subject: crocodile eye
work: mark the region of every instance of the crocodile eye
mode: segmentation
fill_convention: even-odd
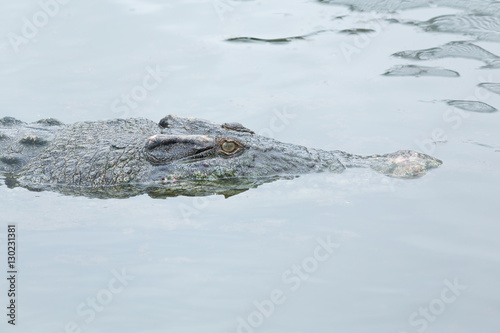
[[[237,145],[233,142],[224,142],[221,147],[224,152],[227,153],[232,153],[238,148]]]
[[[243,145],[237,141],[233,139],[229,139],[225,138],[226,139],[218,139],[218,146],[219,152],[225,155],[229,155],[233,156],[244,149]]]

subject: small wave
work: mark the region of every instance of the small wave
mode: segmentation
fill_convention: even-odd
[[[279,44],[288,43],[295,40],[303,40],[306,38],[303,36],[297,36],[295,37],[278,38],[274,39],[268,39],[252,37],[238,37],[226,39],[226,41],[230,42],[249,43],[264,43]]]
[[[362,11],[393,11],[407,9],[426,7],[428,6],[428,1],[426,0],[407,1],[395,0],[333,0],[318,0],[318,2],[335,5],[341,5],[348,6],[351,10]]]
[[[500,94],[500,83],[496,83],[486,82],[484,83],[482,83],[478,84],[478,86],[488,90],[497,94]]]
[[[471,140],[465,140],[462,142],[475,145],[486,148],[493,150],[495,152],[500,152],[500,146],[495,146],[486,144]]]
[[[445,100],[446,103],[451,106],[467,111],[481,113],[492,113],[498,111],[498,110],[490,105],[483,102],[476,101],[462,100]]]
[[[416,77],[423,76],[452,77],[459,77],[460,75],[458,72],[451,70],[439,67],[432,67],[412,65],[399,65],[393,67],[389,69],[381,75],[390,76],[414,76]]]
[[[475,15],[444,15],[433,18],[427,21],[414,23],[416,25],[422,28],[426,31],[441,32],[454,33],[474,36],[480,39],[499,41],[500,39],[500,17],[473,14]]]
[[[326,32],[331,30],[321,30],[309,34],[298,36],[279,38],[270,39],[253,37],[239,37],[229,38],[225,40],[229,42],[244,43],[263,43],[280,44],[289,43],[296,40],[305,40],[313,36]]]
[[[380,11],[391,12],[395,11],[429,7],[447,7],[456,8],[482,14],[491,15],[500,15],[500,2],[496,0],[416,0],[412,1],[390,0],[317,0],[318,2],[326,4],[347,6],[352,10],[365,12],[376,11]]]
[[[339,33],[341,33],[351,35],[356,35],[370,33],[376,32],[375,30],[371,29],[355,28],[357,29],[348,29],[340,30]]]
[[[486,64],[483,68],[500,68],[500,57],[472,43],[463,41],[454,41],[441,46],[427,49],[417,50],[411,50],[398,52],[392,55],[394,56],[407,59],[418,60],[430,60],[451,57],[473,59],[481,61]]]

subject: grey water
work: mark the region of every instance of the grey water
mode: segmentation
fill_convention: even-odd
[[[219,122],[239,122],[248,128],[281,141],[318,148],[368,155],[411,149],[440,158],[444,165],[420,178],[407,180],[389,178],[364,169],[351,169],[341,174],[322,173],[272,182],[227,198],[223,196],[154,198],[144,195],[123,199],[96,199],[8,187],[0,178],[0,288],[0,332],[238,332],[242,333],[357,332],[498,332],[500,328],[500,170],[500,125],[499,66],[500,8],[497,1],[452,1],[274,0],[187,0],[108,0],[98,1],[29,0],[21,2],[0,2],[0,117],[12,116],[27,122],[53,117],[67,123],[118,118],[142,117],[158,121],[169,113]],[[17,225],[16,326],[8,323],[7,225]]]

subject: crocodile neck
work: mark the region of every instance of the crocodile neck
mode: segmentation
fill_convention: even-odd
[[[29,163],[33,158],[37,156],[47,148],[56,135],[65,126],[60,122],[51,118],[47,119],[43,119],[34,123],[28,124],[10,117],[5,117],[0,119],[0,172],[9,173],[15,172]]]
[[[143,119],[134,119],[124,120],[119,119],[111,121],[82,122],[67,126],[59,132],[52,142],[50,150],[46,150],[20,170],[18,179],[23,183],[56,184],[63,184],[93,186],[102,186],[129,183],[143,178],[150,171],[151,166],[144,157],[144,143],[147,137],[159,129],[156,123]]]

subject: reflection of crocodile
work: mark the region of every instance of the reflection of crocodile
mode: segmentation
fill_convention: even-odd
[[[64,125],[53,118],[27,124],[10,117],[0,119],[0,170],[6,175],[8,184],[41,190],[54,189],[64,193],[106,197],[124,197],[146,192],[155,196],[186,195],[205,195],[213,193],[233,194],[280,177],[321,171],[340,172],[349,167],[369,167],[378,172],[397,178],[411,178],[421,176],[428,170],[440,165],[441,161],[427,155],[407,150],[389,154],[363,157],[338,151],[324,151],[280,142],[257,134],[237,123],[220,125],[204,120],[169,115],[157,123],[144,119],[135,119],[86,122]]]

